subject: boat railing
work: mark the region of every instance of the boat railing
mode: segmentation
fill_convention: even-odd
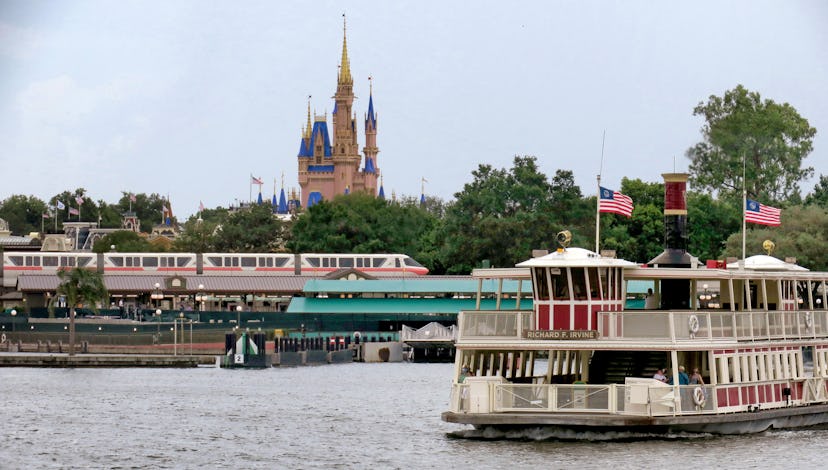
[[[668,339],[672,341],[681,341],[701,339],[713,340],[720,339],[752,341],[759,340],[780,339],[784,340],[828,337],[828,310],[753,311],[741,312],[696,310],[698,311],[685,311],[599,312],[598,317],[598,329],[601,337],[611,339]]]
[[[458,317],[459,338],[514,339],[520,339],[524,331],[529,330],[534,322],[532,310],[476,310],[472,311],[463,311]]]
[[[455,384],[451,397],[451,407],[453,411],[467,413],[481,412],[490,413],[528,412],[537,413],[579,413],[639,416],[673,416],[741,412],[820,403],[828,403],[825,378],[817,377],[732,384],[674,386],[655,382],[651,379],[639,379],[639,383],[593,385],[589,384],[515,384],[507,382],[499,377],[476,377],[473,384],[463,383]]]

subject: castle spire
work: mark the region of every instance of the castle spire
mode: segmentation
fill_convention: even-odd
[[[347,51],[347,26],[345,13],[343,15],[343,45],[340,68],[339,75],[339,84],[353,84],[353,80],[351,76],[348,56]]]
[[[311,110],[310,105],[311,95],[308,95],[307,116],[307,122],[305,131],[304,138],[309,139],[311,136],[312,129],[311,114]]]

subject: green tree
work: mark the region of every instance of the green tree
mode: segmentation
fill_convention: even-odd
[[[239,210],[230,215],[222,225],[216,229],[214,237],[214,246],[216,251],[227,252],[277,252],[284,251],[284,244],[287,233],[287,228],[285,224],[273,215],[271,205],[253,205]]]
[[[119,230],[105,236],[94,244],[93,251],[97,253],[102,253],[110,251],[114,245],[116,251],[124,253],[145,252],[150,252],[157,251],[156,247],[152,245],[144,238],[137,233],[129,230]]]
[[[179,252],[185,252],[202,253],[214,251],[214,233],[219,224],[215,222],[200,220],[191,217],[183,226],[181,234],[173,243],[173,250]]]
[[[552,204],[553,188],[545,175],[538,170],[536,157],[531,156],[515,156],[511,170],[493,168],[489,165],[481,165],[472,173],[473,181],[464,185],[463,191],[456,193],[454,203],[450,204],[439,236],[443,243],[440,257],[448,273],[467,273],[484,260],[489,260],[493,266],[509,267],[530,257],[533,249],[554,249],[555,234],[565,227],[565,214],[572,213],[571,208],[581,203],[581,199],[572,200],[566,205],[566,197],[559,199],[554,212]],[[557,190],[570,194],[579,194],[580,190],[569,184],[566,172],[557,174]]]
[[[791,206],[782,211],[781,218],[781,227],[766,227],[759,225],[749,224],[745,236],[746,257],[763,253],[762,246],[764,240],[772,240],[776,246],[772,255],[782,259],[789,257],[797,258],[797,264],[812,270],[821,271],[828,270],[828,253],[824,248],[828,242],[828,209],[812,205],[810,206]],[[727,240],[724,256],[730,257],[741,258],[742,241],[741,230],[730,235]]]
[[[398,201],[388,201],[363,193],[336,196],[332,201],[323,201],[313,206],[297,217],[293,225],[290,239],[287,245],[291,252],[364,253],[402,253],[413,257],[430,269],[429,260],[434,258],[430,254],[425,261],[422,255],[432,248],[423,243],[427,235],[433,228],[437,219],[428,209],[420,207],[415,198],[403,198]]]
[[[43,221],[42,215],[48,212],[46,204],[41,200],[33,196],[16,195],[12,195],[0,203],[0,218],[4,219],[9,225],[9,230],[16,235],[27,235],[32,232],[40,232]],[[43,225],[48,229],[48,224]],[[51,218],[46,220],[51,222]]]
[[[652,183],[644,182],[639,179],[631,180],[623,177],[620,192],[633,199],[634,209],[632,217],[628,218],[623,216],[611,214],[602,214],[601,221],[601,248],[615,250],[617,257],[640,263],[646,263],[662,252],[664,248],[664,231],[663,200],[664,188],[663,183]]]
[[[762,100],[759,94],[738,85],[735,89],[726,91],[723,97],[710,96],[707,103],[699,103],[694,110],[694,115],[704,117],[705,123],[702,129],[703,140],[689,149],[686,154],[691,161],[689,168],[693,184],[700,189],[707,189],[721,194],[741,196],[743,185],[743,160],[749,197],[762,199],[766,203],[776,203],[796,197],[799,193],[799,182],[813,175],[813,167],[802,167],[804,160],[812,150],[816,130],[788,103],[778,104],[771,100]]]
[[[102,275],[96,271],[79,268],[69,270],[57,271],[60,282],[56,290],[56,297],[64,296],[69,307],[69,356],[75,355],[75,326],[76,306],[85,304],[94,311],[98,311],[97,304],[106,301],[109,296]],[[52,299],[51,309],[56,298]]]
[[[818,181],[813,190],[805,199],[805,204],[810,205],[817,205],[828,209],[828,176],[821,174]]]
[[[725,248],[725,243],[731,234],[740,230],[741,226],[741,201],[734,198],[726,199],[714,199],[711,195],[692,192],[688,192],[687,197],[688,221],[688,251],[702,261],[721,259]]]

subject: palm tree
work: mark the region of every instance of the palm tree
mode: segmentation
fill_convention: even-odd
[[[57,272],[61,282],[57,288],[56,295],[53,299],[64,296],[69,306],[69,355],[73,356],[75,352],[75,316],[76,306],[80,304],[89,304],[93,310],[97,312],[97,302],[106,301],[109,296],[101,274],[97,272],[81,268],[76,268],[69,270],[64,270]]]

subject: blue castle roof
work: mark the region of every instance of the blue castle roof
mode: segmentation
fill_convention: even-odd
[[[365,122],[367,126],[370,122],[371,128],[376,128],[376,118],[373,106],[373,100],[372,95],[369,98],[369,102],[368,113]]]
[[[299,157],[313,157],[313,150],[316,146],[317,140],[319,138],[323,139],[324,157],[332,157],[332,151],[330,143],[330,139],[327,127],[327,122],[323,121],[318,121],[314,123],[309,145],[305,146],[305,141],[303,138],[300,143]]]

